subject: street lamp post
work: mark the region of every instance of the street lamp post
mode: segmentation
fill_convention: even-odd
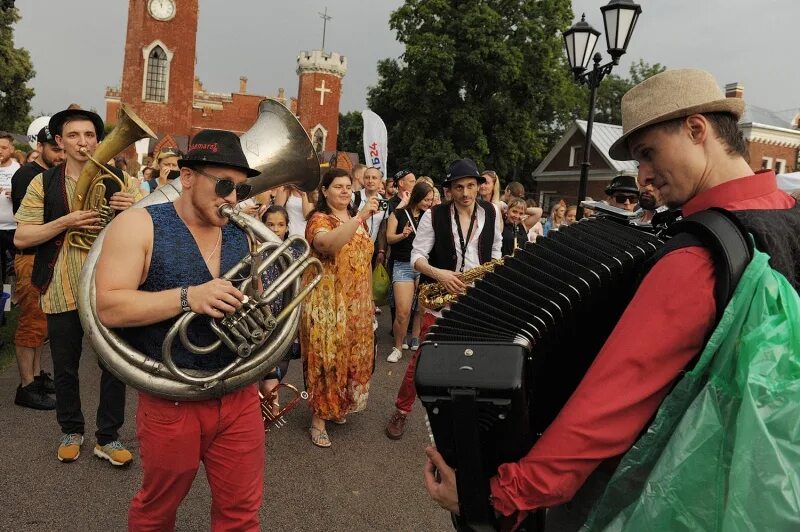
[[[600,33],[585,21],[585,13],[579,21],[562,34],[570,67],[576,82],[587,85],[590,91],[589,108],[578,192],[578,220],[583,216],[583,208],[580,204],[586,196],[587,192],[592,131],[594,118],[597,88],[606,75],[610,73],[613,67],[619,64],[619,58],[625,54],[632,34],[642,8],[631,0],[612,0],[601,8],[606,32],[607,52],[611,57],[611,61],[601,66],[602,55],[594,52]],[[587,70],[590,61],[594,61],[591,70]]]

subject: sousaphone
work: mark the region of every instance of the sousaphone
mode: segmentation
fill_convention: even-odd
[[[188,325],[198,316],[193,312],[183,313],[170,330],[162,348],[163,361],[155,360],[134,349],[113,331],[103,326],[97,317],[95,277],[96,264],[102,248],[105,231],[101,232],[90,251],[80,276],[79,313],[85,333],[106,368],[128,385],[156,396],[175,401],[198,400],[218,397],[256,381],[276,365],[285,354],[296,336],[299,323],[300,302],[320,281],[322,268],[318,260],[311,257],[308,243],[297,236],[283,242],[260,221],[239,212],[233,206],[226,204],[220,207],[220,212],[245,232],[250,242],[250,253],[223,276],[229,280],[238,279],[244,270],[250,272],[237,286],[247,297],[247,301],[234,313],[219,320],[212,320],[212,327],[218,339],[210,345],[200,346],[191,344],[186,333]],[[250,179],[254,195],[278,186],[293,185],[305,191],[314,191],[320,182],[320,169],[317,155],[307,134],[294,115],[283,105],[273,100],[263,100],[259,106],[259,116],[252,128],[240,137],[249,166],[260,171],[259,175]],[[212,373],[178,368],[172,359],[171,348],[178,341],[199,357],[224,344],[237,355],[227,367]],[[180,181],[176,179],[155,191],[132,207],[139,208],[176,200],[180,193]],[[259,290],[257,281],[262,271],[272,264],[277,264],[281,273],[275,282]],[[284,309],[274,317],[267,304],[279,294],[283,294]],[[301,278],[307,268],[316,269],[316,276],[303,286]],[[293,245],[303,248],[300,257],[295,260],[288,249]]]

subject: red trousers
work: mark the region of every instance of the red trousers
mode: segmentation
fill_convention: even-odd
[[[417,362],[419,354],[419,350],[417,350],[412,357],[408,364],[404,379],[398,392],[395,405],[398,410],[406,414],[410,413],[416,398],[416,391],[414,381]],[[425,311],[422,317],[420,329],[420,339],[423,341],[430,327],[434,324],[437,318],[432,313]]]
[[[140,391],[137,413],[137,436],[140,442],[140,455],[144,474],[141,488],[132,500],[128,516],[128,531],[174,531],[177,508],[190,489],[201,460],[204,464],[212,495],[211,531],[259,531],[259,511],[262,499],[265,462],[265,436],[256,384],[251,385],[218,399],[193,402],[179,402],[164,400]]]

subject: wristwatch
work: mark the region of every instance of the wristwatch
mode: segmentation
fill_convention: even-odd
[[[188,302],[188,286],[182,286],[180,290],[180,302],[182,311],[187,312],[191,311],[191,308]]]

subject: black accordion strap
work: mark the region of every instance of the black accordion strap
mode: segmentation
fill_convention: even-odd
[[[715,293],[717,320],[718,322],[733,294],[744,271],[753,257],[753,244],[746,229],[734,215],[725,209],[712,208],[694,214],[676,223],[670,227],[667,234],[673,236],[657,255],[660,257],[673,250],[699,244],[711,252],[715,267]]]

